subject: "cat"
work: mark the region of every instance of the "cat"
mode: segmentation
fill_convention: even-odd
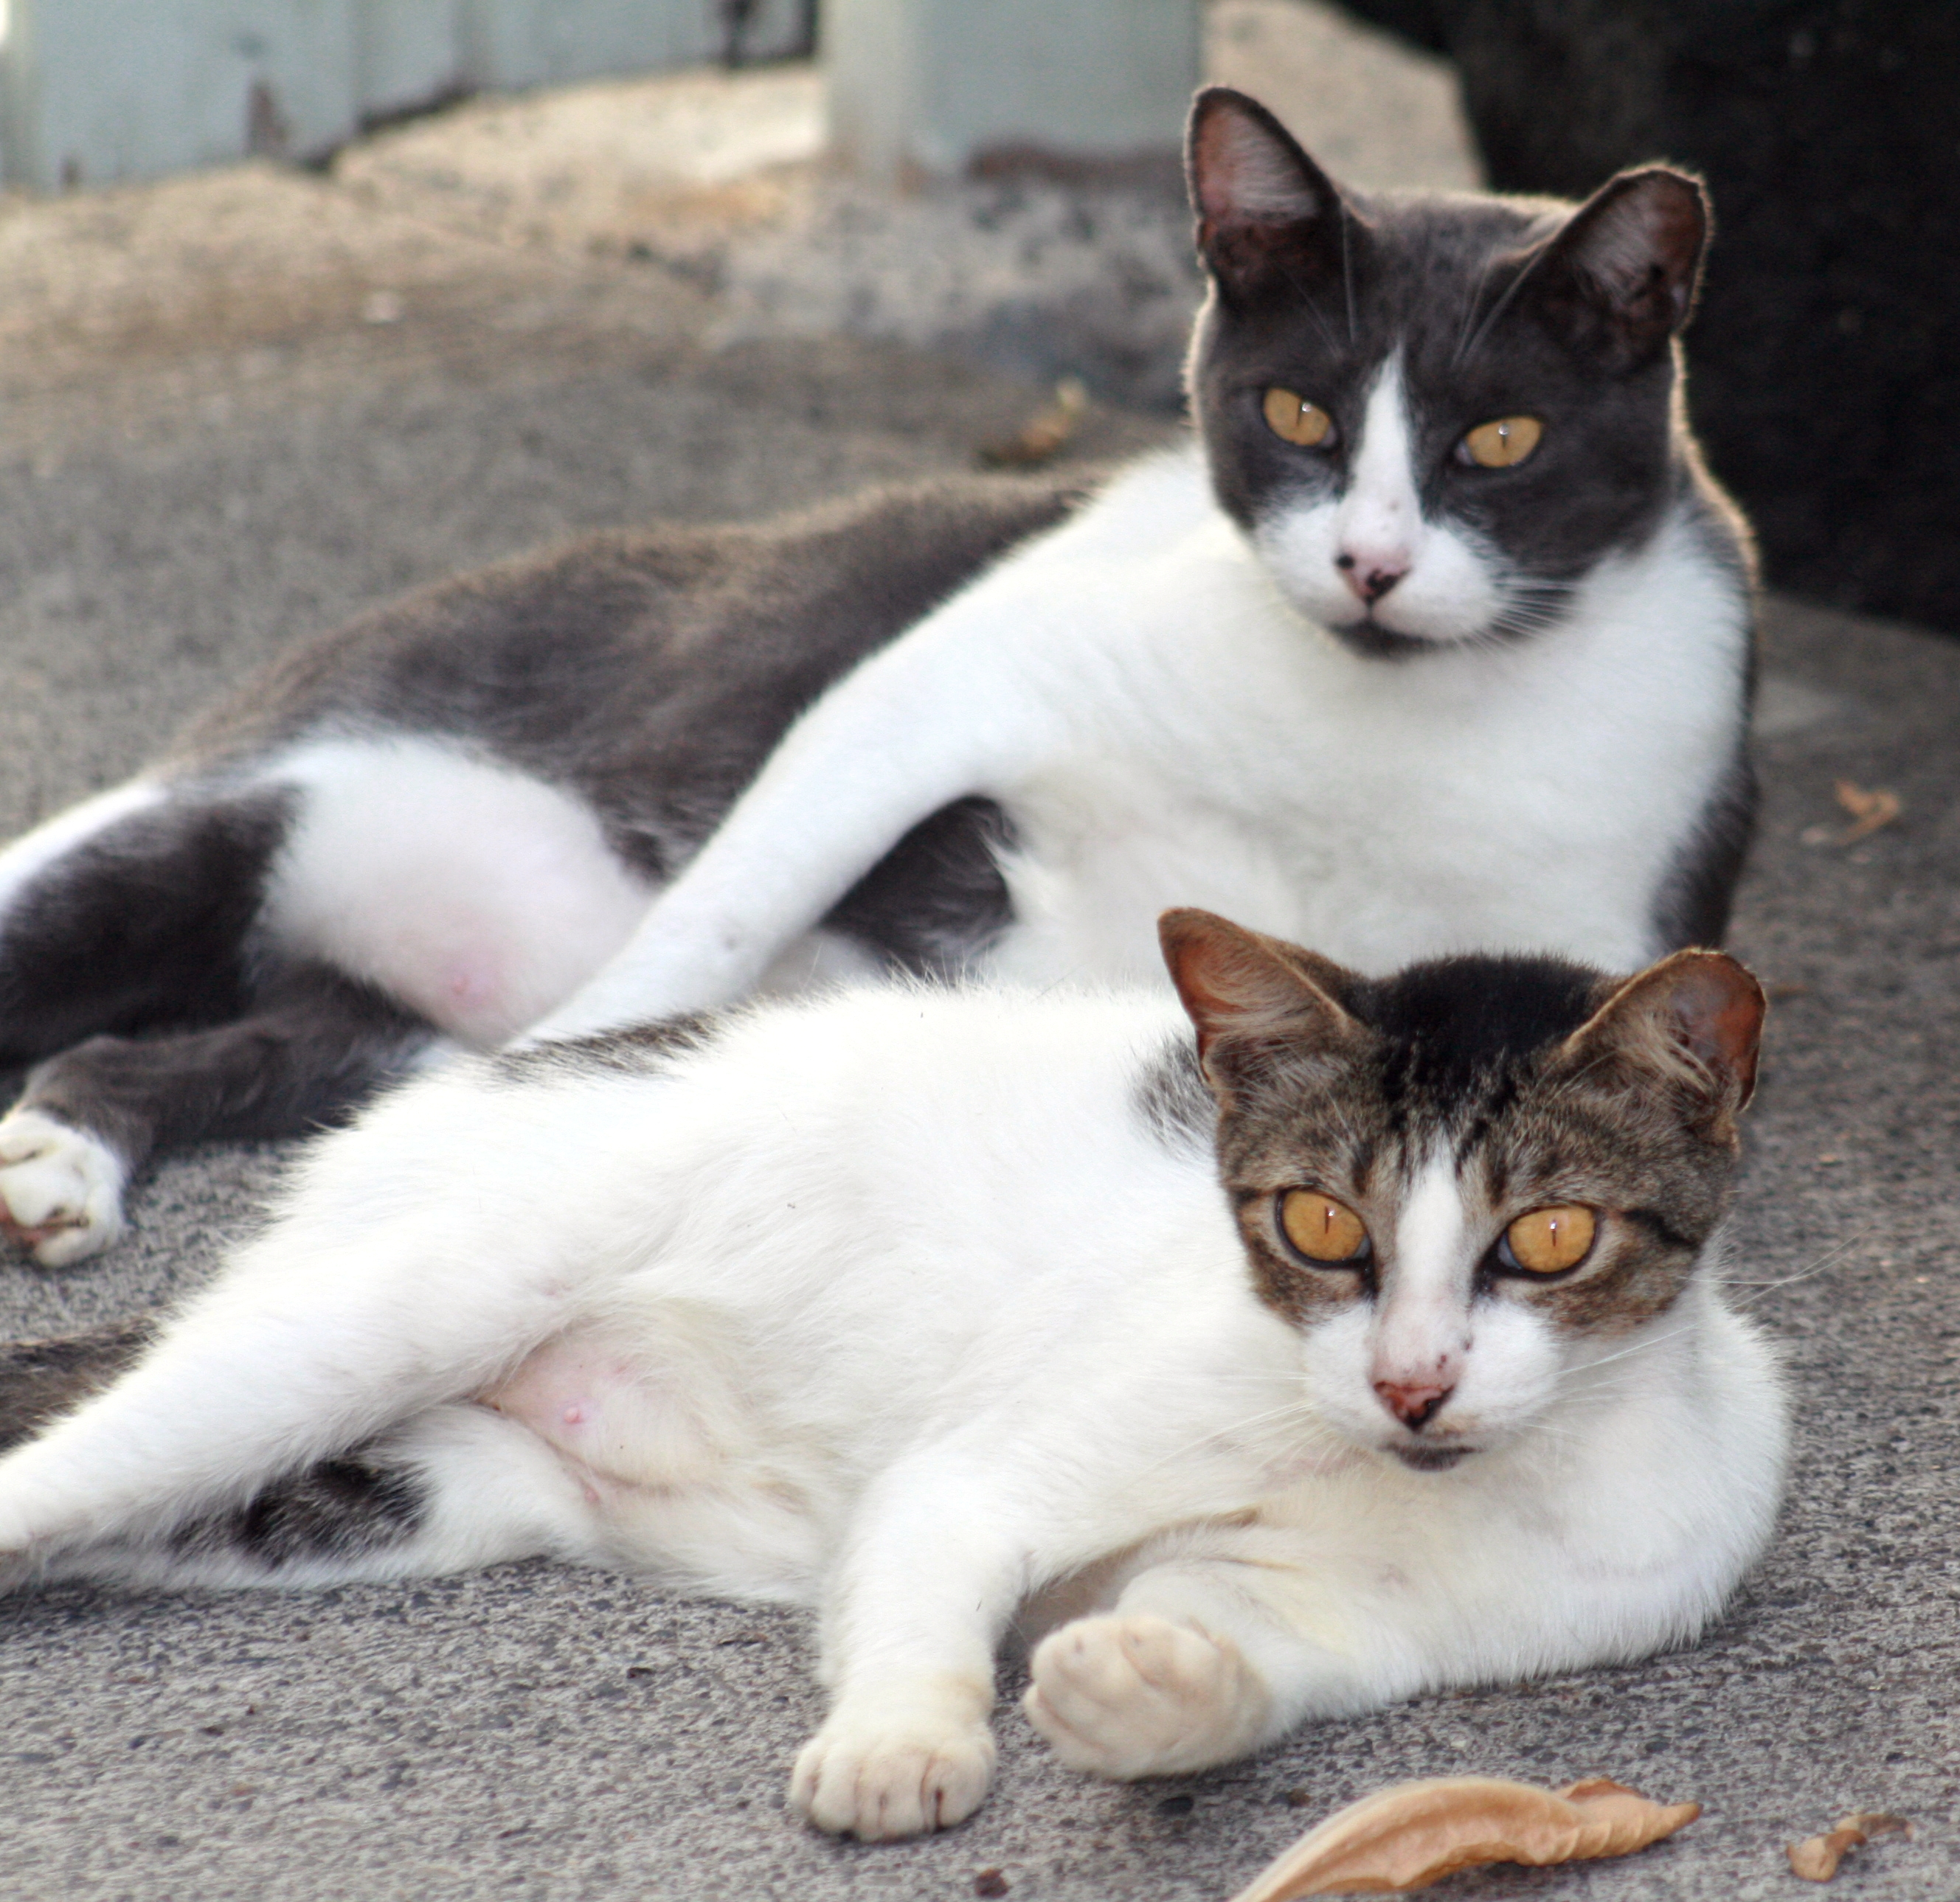
[[[982,1802],[991,1773],[994,1652],[1016,1620],[1035,1641],[1026,1713],[1065,1765],[1115,1778],[1195,1770],[1260,1748],[1309,1717],[1365,1710],[1424,1690],[1633,1658],[1691,1636],[1717,1612],[1769,1534],[1785,1458],[1784,1403],[1770,1351],[1722,1296],[1720,1237],[1764,1003],[1755,981],[1723,953],[1685,950],[1625,981],[1551,957],[1460,957],[1374,979],[1201,911],[1176,911],[1161,928],[1176,991],[868,986],[463,1060],[409,1082],[313,1149],[273,1221],[145,1348],[135,1332],[14,1349],[0,1381],[0,1422],[18,1447],[0,1460],[0,1562],[14,1584],[62,1576],[205,1586],[397,1579],[536,1554],[645,1572],[683,1590],[818,1607],[829,1714],[795,1764],[791,1804],[822,1829],[878,1840],[953,1824]]]
[[[1255,101],[1215,87],[1195,101],[1188,142],[1199,248],[1211,279],[1188,367],[1195,439],[1083,493],[1082,480],[967,480],[878,496],[769,529],[612,534],[437,588],[298,651],[199,724],[154,770],[52,821],[0,855],[0,1062],[39,1065],[0,1131],[0,1223],[54,1267],[113,1241],[130,1174],[158,1143],[281,1134],[321,1119],[446,1040],[481,1047],[669,1015],[822,978],[972,971],[1026,981],[1150,976],[1152,921],[1165,904],[1207,904],[1371,972],[1471,948],[1543,949],[1621,968],[1721,936],[1750,821],[1751,559],[1742,525],[1704,473],[1683,418],[1677,337],[1693,303],[1707,223],[1700,186],[1660,167],[1621,174],[1586,202],[1343,192]]]

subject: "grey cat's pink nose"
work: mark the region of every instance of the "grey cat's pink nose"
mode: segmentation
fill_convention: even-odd
[[[1433,1385],[1404,1384],[1387,1380],[1377,1380],[1373,1388],[1383,1404],[1395,1417],[1412,1431],[1419,1430],[1443,1406],[1454,1388]]]
[[[1335,565],[1350,589],[1365,605],[1371,606],[1389,592],[1408,572],[1408,563],[1356,555],[1344,552],[1336,558]]]

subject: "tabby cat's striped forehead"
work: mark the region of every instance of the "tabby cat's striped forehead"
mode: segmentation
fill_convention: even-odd
[[[1588,1175],[1613,1174],[1628,1134],[1616,1114],[1600,1118],[1583,1083],[1576,1087],[1563,1053],[1615,986],[1596,972],[1554,958],[1464,956],[1416,965],[1382,980],[1343,972],[1327,989],[1360,1033],[1339,1048],[1291,1058],[1278,1045],[1262,1080],[1242,1091],[1223,1135],[1227,1172],[1254,1183],[1293,1174],[1392,1194],[1437,1154],[1507,1175],[1554,1172],[1564,1160],[1584,1156]]]
[[[1391,1119],[1444,1125],[1459,1121],[1493,1096],[1509,1099],[1522,1079],[1590,1017],[1607,991],[1596,972],[1563,961],[1545,958],[1472,956],[1414,965],[1386,980],[1357,981],[1338,1000],[1354,1017],[1377,1034],[1376,1074]]]

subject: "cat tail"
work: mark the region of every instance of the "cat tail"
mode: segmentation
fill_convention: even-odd
[[[593,1557],[591,1505],[555,1456],[524,1428],[482,1407],[439,1406],[387,1435],[275,1479],[240,1504],[190,1517],[158,1537],[116,1539],[55,1554],[20,1569],[43,1578],[82,1576],[152,1586],[316,1586],[432,1574],[546,1553],[574,1559]],[[160,1322],[148,1316],[75,1336],[0,1344],[0,1451],[11,1451],[110,1386],[159,1337]]]
[[[453,1402],[434,1407],[368,1442],[275,1477],[242,1501],[189,1515],[164,1528],[132,1531],[61,1547],[14,1561],[14,1582],[84,1579],[145,1587],[309,1588],[435,1576],[539,1555],[597,1564],[608,1559],[591,1499],[555,1454],[526,1428],[484,1406]]]
[[[583,1277],[546,1229],[518,1237],[479,1176],[414,1151],[418,1098],[438,1083],[431,1078],[317,1151],[308,1178],[284,1216],[147,1346],[133,1336],[79,1347],[15,1350],[16,1426],[50,1423],[0,1461],[0,1552],[39,1563],[62,1551],[131,1538],[148,1543],[188,1522],[247,1506],[271,1484],[348,1455],[434,1408],[476,1394],[560,1325]]]

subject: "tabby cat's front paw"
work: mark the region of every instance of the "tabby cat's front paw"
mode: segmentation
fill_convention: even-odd
[[[790,1785],[790,1806],[821,1829],[868,1842],[902,1838],[950,1827],[969,1816],[982,1802],[991,1782],[997,1751],[987,1724],[919,1710],[867,1710],[861,1708],[835,1711],[798,1756]]]
[[[21,1108],[0,1120],[0,1231],[29,1250],[43,1267],[62,1267],[95,1255],[113,1243],[123,1233],[122,1197],[125,1172],[120,1158],[90,1134],[32,1108]]]
[[[1235,1646],[1191,1626],[1149,1615],[1096,1617],[1077,1620],[1052,1633],[1036,1649],[1024,1707],[1030,1720],[1065,1765],[1118,1780],[1193,1771],[1242,1755],[1257,1741],[1266,1721],[1270,1700],[1264,1685]]]

